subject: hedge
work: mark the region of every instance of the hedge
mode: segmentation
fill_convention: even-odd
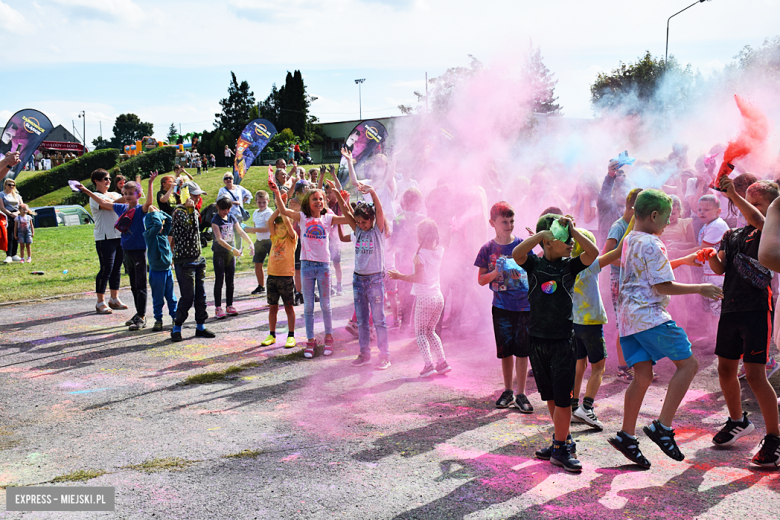
[[[159,171],[160,173],[172,171],[175,164],[175,160],[177,147],[161,147],[131,158],[124,162],[116,166],[110,170],[112,177],[121,174],[129,180],[135,180],[136,175],[141,175],[143,179],[148,177],[151,171]]]
[[[32,200],[56,190],[67,186],[68,180],[80,180],[90,178],[91,174],[95,169],[102,168],[108,170],[116,165],[119,157],[119,150],[113,149],[103,149],[88,153],[76,159],[38,174],[33,177],[17,181],[17,189],[25,200]]]

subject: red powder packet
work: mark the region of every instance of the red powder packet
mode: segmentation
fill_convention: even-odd
[[[711,183],[710,188],[717,191],[726,192],[720,186],[720,182],[723,177],[728,177],[732,173],[734,169],[734,165],[724,161],[721,165],[720,169],[713,183]]]

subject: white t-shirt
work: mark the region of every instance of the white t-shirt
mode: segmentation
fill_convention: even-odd
[[[728,224],[721,218],[718,218],[703,226],[699,232],[698,239],[698,244],[701,248],[703,241],[715,245],[711,246],[717,251],[719,247],[721,239],[724,233],[729,230]],[[716,275],[709,266],[709,262],[704,263],[704,275]]]
[[[234,185],[233,190],[229,190],[225,187],[221,187],[217,195],[217,199],[226,198],[232,202],[237,200],[239,204],[232,207],[229,214],[233,215],[240,222],[242,222],[240,207],[241,209],[244,203],[251,201],[253,195],[247,189],[239,185]]]
[[[301,260],[328,263],[330,262],[329,240],[329,235],[332,225],[332,220],[335,215],[329,212],[322,216],[317,218],[310,218],[300,211],[300,225]]]
[[[253,212],[252,217],[254,225],[253,227],[257,228],[268,227],[268,221],[273,212],[270,208],[266,208],[265,210],[261,211],[258,209]],[[256,238],[259,242],[261,240],[266,240],[270,239],[270,232],[256,232]]]
[[[675,280],[671,265],[668,259],[665,246],[658,236],[633,230],[624,238],[621,260],[618,308],[618,328],[620,337],[627,336],[653,328],[673,319],[666,309],[670,300],[669,296],[659,294],[652,286]]]
[[[433,295],[440,294],[440,272],[444,249],[441,245],[434,250],[426,249],[420,249],[417,254],[421,262],[424,269],[423,276],[421,282],[413,283],[411,294],[416,296]]]
[[[93,232],[95,241],[111,239],[117,239],[121,238],[121,233],[113,227],[118,217],[113,210],[105,210],[101,209],[97,202],[90,198],[89,204],[91,212],[95,221],[94,231]],[[99,192],[95,191],[95,195],[107,202],[112,203],[121,198],[121,195],[115,192],[108,192],[104,194]]]
[[[597,259],[587,268],[577,275],[572,295],[573,307],[573,323],[580,325],[599,325],[606,324],[608,320],[607,316],[600,294],[598,279],[601,268]]]

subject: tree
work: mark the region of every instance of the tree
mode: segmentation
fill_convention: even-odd
[[[776,85],[780,79],[780,36],[776,36],[775,38],[765,39],[761,47],[757,49],[753,49],[750,45],[746,45],[735,58],[738,63],[728,66],[726,73],[731,76],[734,77],[746,72],[750,73],[748,81],[754,82],[758,81]]]
[[[271,92],[268,96],[259,106],[259,112],[261,117],[271,122],[276,128],[280,127],[281,96],[279,90],[274,82]]]
[[[559,104],[555,103],[558,99],[554,94],[555,87],[558,82],[548,68],[544,65],[539,47],[535,47],[531,41],[529,44],[529,53],[523,66],[521,80],[531,90],[532,94],[531,102],[533,112],[553,115],[561,113],[561,108]]]
[[[167,138],[167,142],[170,144],[174,144],[174,141],[176,137],[177,137],[179,133],[174,123],[171,123],[171,124],[168,131]]]
[[[138,116],[129,112],[128,114],[120,114],[116,119],[113,128],[113,137],[110,142],[112,148],[123,150],[125,145],[133,144],[144,137],[153,135],[153,123],[142,122]]]
[[[221,100],[222,112],[215,115],[216,119],[214,125],[217,130],[228,130],[235,141],[243,129],[250,121],[250,111],[255,104],[255,100],[253,92],[249,90],[249,86],[247,82],[243,80],[239,85],[235,73],[231,71],[231,83],[228,89],[228,97]]]
[[[92,141],[93,146],[94,146],[93,150],[97,150],[109,148],[111,147],[111,142],[108,140],[103,139],[101,135]]]
[[[650,112],[662,113],[682,109],[691,105],[690,99],[695,93],[695,85],[700,76],[694,76],[689,64],[683,69],[672,55],[667,63],[662,58],[654,58],[648,51],[634,63],[625,64],[621,61],[618,67],[608,74],[600,72],[591,88],[591,103],[596,113],[615,112],[625,115],[634,115]]]

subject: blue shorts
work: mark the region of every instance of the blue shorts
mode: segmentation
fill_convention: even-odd
[[[660,359],[665,358],[675,361],[686,359],[692,356],[691,344],[684,330],[671,320],[662,324],[641,332],[627,336],[620,337],[620,342],[626,362],[629,367],[639,362],[650,361],[654,364]]]

